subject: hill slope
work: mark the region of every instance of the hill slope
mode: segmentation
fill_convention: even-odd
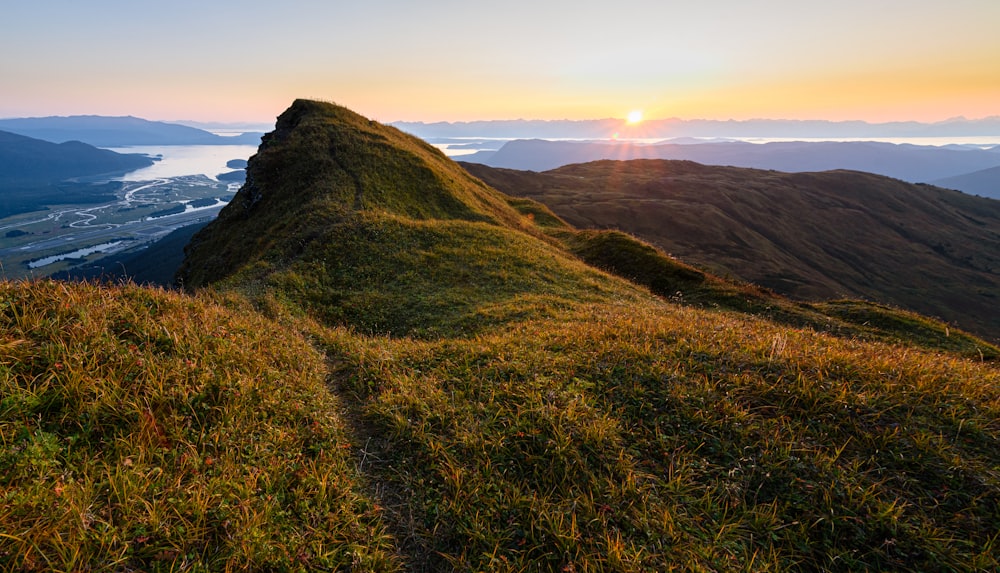
[[[799,299],[818,300],[841,297],[861,297],[908,308],[945,319],[995,339],[1000,339],[1000,203],[928,186],[913,185],[875,175],[842,171],[792,174],[661,160],[635,160],[625,162],[605,161],[569,166],[543,173],[519,172],[463,163],[473,173],[503,192],[542,201],[572,224],[582,228],[616,228],[637,235],[669,253],[720,274],[736,276]]]
[[[493,313],[521,312],[513,300],[563,296],[578,302],[612,290],[622,291],[621,286],[542,240],[532,224],[506,203],[503,196],[474,178],[434,148],[417,139],[336,106],[300,100],[278,118],[275,132],[268,134],[247,168],[247,182],[214,222],[193,237],[177,280],[189,289],[226,279],[231,284],[276,291],[298,306],[332,324],[350,324],[375,332],[409,333],[421,329],[460,331],[482,329],[494,320]]]
[[[920,324],[942,337],[917,344],[864,341],[851,332],[793,327],[738,310],[740,304],[787,304],[779,297],[706,275],[620,233],[577,232],[534,201],[505,197],[465,175],[433,149],[330,104],[300,101],[292,106],[252,162],[240,201],[189,249],[188,295],[143,289],[43,282],[0,285],[0,396],[0,499],[0,569],[498,571],[992,570],[1000,566],[993,545],[1000,522],[1000,400],[997,349],[966,337],[965,359],[942,345],[943,327],[924,318]],[[707,308],[672,301],[584,264],[586,260],[666,293],[680,284]],[[881,314],[904,337],[913,317],[886,310]],[[236,260],[212,259],[211,246],[230,249]],[[822,316],[818,308],[786,305],[792,311]]]
[[[44,281],[32,283],[0,283],[0,433],[4,440],[0,455],[0,570],[11,571],[170,569],[197,563],[206,571],[245,568],[284,570],[294,567],[332,568],[353,561],[366,568],[392,562],[391,544],[375,517],[347,449],[345,427],[325,386],[324,359],[299,336],[243,308],[238,300],[207,300],[133,286],[109,287]]]
[[[690,160],[705,164],[800,172],[846,169],[875,173],[914,182],[926,182],[1000,165],[1000,158],[994,152],[978,149],[958,149],[873,142],[776,142],[761,144],[738,142],[714,142],[691,145],[665,143],[646,145],[623,142],[600,142],[517,140],[508,142],[495,152],[482,152],[462,159],[496,167],[538,171],[551,170],[565,165],[603,160],[659,159]]]

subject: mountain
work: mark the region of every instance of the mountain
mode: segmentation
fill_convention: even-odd
[[[686,120],[677,118],[649,120],[636,124],[629,124],[623,119],[573,120],[505,120],[454,122],[393,122],[393,126],[423,138],[460,138],[477,137],[515,139],[533,138],[552,139],[566,138],[585,139],[608,139],[616,134],[624,138],[724,137],[733,138],[889,138],[995,136],[1000,143],[1000,116],[972,120],[957,118],[934,123],[908,122],[869,123],[862,121],[788,120],[759,119],[747,120]]]
[[[0,566],[10,570],[225,570],[500,571],[991,570],[1000,565],[991,544],[1000,525],[998,395],[1000,348],[920,315],[856,301],[804,304],[700,271],[620,232],[574,229],[536,201],[502,195],[421,141],[331,104],[299,100],[284,112],[247,167],[247,182],[230,205],[191,241],[180,275],[188,292],[43,281],[0,283],[0,369],[2,377]]]
[[[959,190],[966,193],[1000,199],[1000,166],[965,174],[937,180],[932,183],[941,187]]]
[[[261,133],[245,133],[238,136],[226,137],[188,126],[147,120],[130,116],[113,117],[87,115],[81,116],[0,119],[0,129],[51,142],[81,141],[98,147],[115,147],[145,145],[197,145],[258,144]]]
[[[154,162],[145,156],[134,154],[120,154],[75,141],[58,144],[0,131],[0,218],[23,212],[38,210],[52,204],[85,203],[111,200],[113,191],[108,184],[93,185],[63,181],[72,178],[112,173],[122,173],[150,165]]]
[[[0,131],[0,182],[8,184],[19,183],[51,183],[69,178],[117,172],[124,172],[152,165],[153,161],[145,156],[137,154],[121,154],[98,148],[76,141],[57,144],[12,133]]]
[[[778,142],[763,144],[736,142],[719,142],[694,145],[667,144],[647,145],[625,142],[590,142],[527,140],[516,140],[505,143],[497,152],[482,152],[460,157],[463,161],[519,170],[545,171],[565,165],[599,160],[660,159],[688,160],[711,165],[723,165],[794,172],[845,169],[869,172],[914,182],[926,182],[1000,165],[1000,158],[993,152],[977,149],[956,150],[928,146],[900,145],[876,142]]]
[[[739,277],[797,299],[820,300],[840,297],[863,298],[899,306],[944,319],[994,339],[1000,339],[1000,203],[926,185],[915,185],[875,175],[844,171],[794,174],[663,160],[632,160],[571,165],[542,173],[495,169],[475,164],[464,164],[468,170],[502,192],[541,201],[570,223],[581,228],[612,228],[631,233],[684,260],[723,275]]]
[[[507,203],[503,195],[481,183],[429,144],[340,108],[300,100],[278,118],[275,131],[265,136],[257,154],[249,160],[246,183],[214,221],[193,238],[177,282],[191,289],[232,277],[232,282],[266,286],[267,290],[289,291],[289,298],[332,323],[346,322],[380,333],[404,334],[427,328],[472,329],[473,323],[489,324],[479,308],[484,298],[507,300],[530,293],[558,297],[568,284],[601,282],[599,277],[536,237],[531,225]],[[468,277],[449,288],[431,289],[429,285],[447,285],[446,277]],[[488,263],[484,255],[492,253],[503,266]],[[370,289],[373,282],[380,287],[377,294]],[[434,296],[424,296],[428,290],[437,290]]]

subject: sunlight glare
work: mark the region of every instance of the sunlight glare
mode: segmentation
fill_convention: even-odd
[[[626,120],[627,124],[633,125],[637,124],[641,122],[643,118],[643,112],[640,110],[635,110],[628,113]]]

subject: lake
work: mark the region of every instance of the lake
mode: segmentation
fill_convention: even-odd
[[[247,159],[257,151],[257,145],[174,145],[172,146],[141,146],[108,148],[119,153],[138,153],[161,158],[154,165],[127,173],[114,179],[124,181],[146,181],[192,175],[204,175],[214,180],[219,174],[234,171],[225,164],[232,159]]]

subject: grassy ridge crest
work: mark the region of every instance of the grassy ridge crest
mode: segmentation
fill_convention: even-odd
[[[186,259],[178,274],[179,281],[191,289],[228,276],[250,262],[267,259],[281,264],[295,257],[294,246],[309,243],[340,217],[364,211],[378,211],[420,220],[431,219],[478,221],[532,231],[519,215],[507,205],[500,194],[469,175],[432,146],[388,126],[371,121],[340,106],[299,99],[277,119],[276,129],[263,138],[259,151],[249,160],[246,183],[215,221],[196,235],[186,250]],[[322,221],[302,220],[315,211],[325,214]]]

